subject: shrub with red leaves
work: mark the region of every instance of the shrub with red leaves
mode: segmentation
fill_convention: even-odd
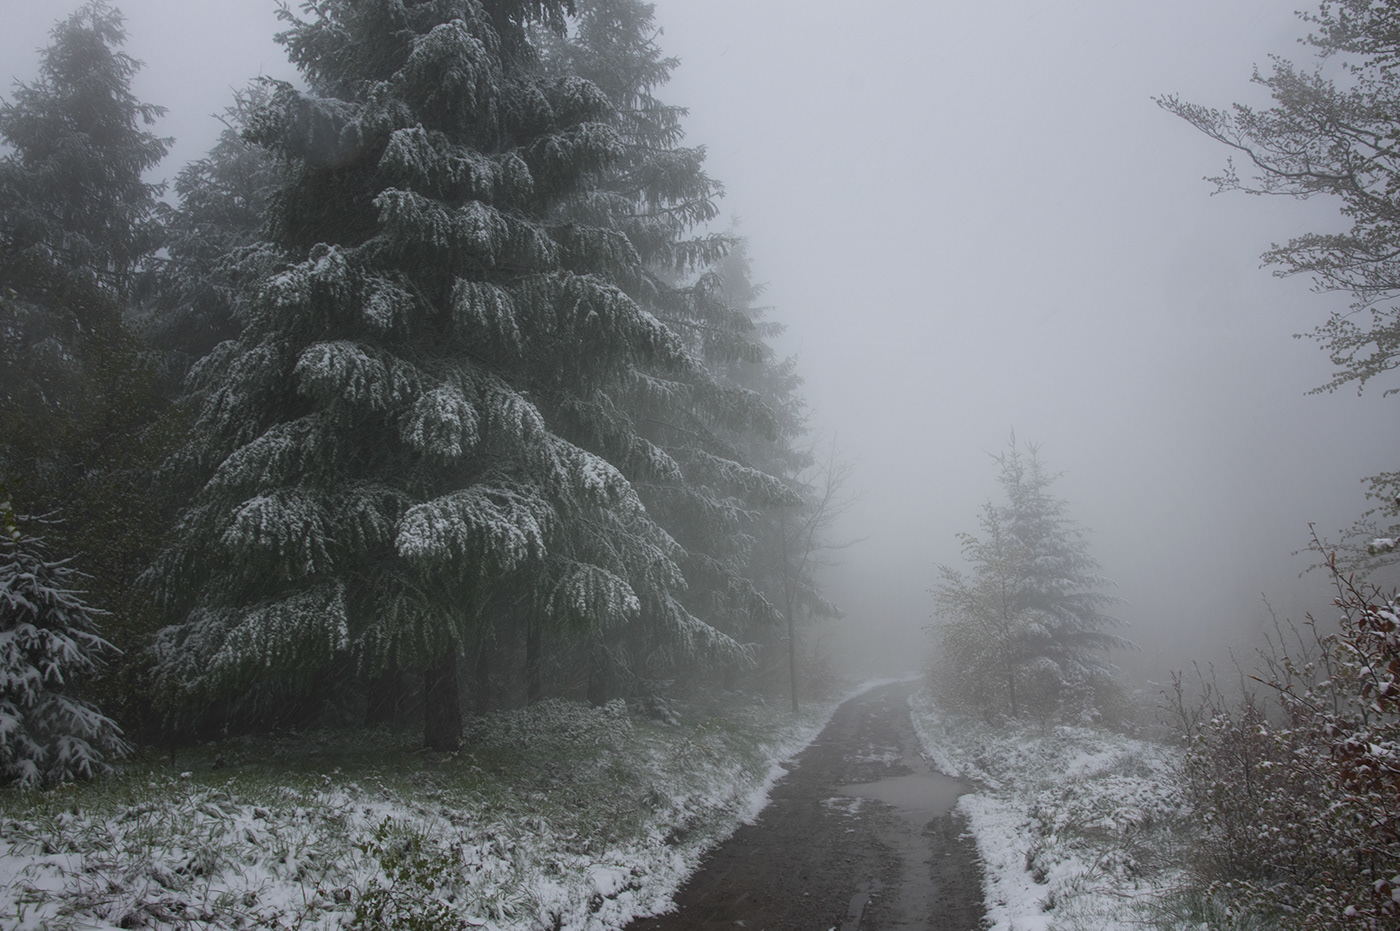
[[[1379,930],[1400,928],[1400,613],[1395,596],[1355,581],[1328,563],[1338,590],[1339,629],[1324,635],[1310,616],[1306,627],[1264,654],[1261,675],[1248,677],[1269,688],[1230,704],[1210,687],[1197,707],[1188,711],[1181,699],[1180,679],[1174,704],[1188,745],[1183,777],[1204,834],[1188,865],[1204,889],[1294,928]]]

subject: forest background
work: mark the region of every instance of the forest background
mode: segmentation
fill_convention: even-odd
[[[807,655],[791,653],[797,616],[835,616],[814,575],[850,466],[813,453],[796,364],[774,348],[780,338],[698,149],[681,147],[683,112],[652,97],[676,65],[657,47],[649,6],[618,0],[565,9],[551,3],[400,7],[331,2],[281,17],[304,84],[267,79],[238,94],[219,145],[176,179],[177,204],[157,203],[165,188],[145,181],[169,145],[149,131],[163,111],[125,92],[140,66],[113,50],[125,39],[117,13],[93,3],[56,29],[37,81],[19,84],[0,116],[6,138],[4,235],[6,611],[22,622],[3,633],[6,688],[0,723],[9,775],[24,786],[94,773],[121,750],[111,723],[67,686],[103,651],[110,665],[88,693],[141,736],[192,737],[329,719],[400,720],[414,707],[428,750],[456,751],[464,705],[479,713],[559,694],[607,704],[616,693],[663,721],[678,723],[669,702],[706,679],[773,692],[787,672],[795,712],[800,684],[831,685],[833,656],[851,670],[911,641],[914,623],[867,600],[845,632],[878,646],[864,651],[805,633]],[[963,676],[986,657],[1007,673],[1002,698],[953,687],[944,703],[980,714],[1095,720],[1113,694],[1112,724],[1142,726],[1129,709],[1164,695],[1187,746],[1180,776],[1211,857],[1256,865],[1261,801],[1280,809],[1263,826],[1326,863],[1285,858],[1209,886],[1203,908],[1221,894],[1327,925],[1394,917],[1400,880],[1394,873],[1395,606],[1346,573],[1396,544],[1356,531],[1333,570],[1343,637],[1285,621],[1310,603],[1306,580],[1241,611],[1210,595],[1208,567],[1247,582],[1256,525],[1218,508],[1242,540],[1212,538],[1155,571],[1198,606],[1153,627],[1127,616],[1147,657],[1129,661],[1128,694],[1097,690],[1115,671],[1099,653],[1127,648],[1079,518],[1095,510],[1048,496],[1037,445],[1021,461],[1014,438],[997,459],[1011,506],[982,505],[979,538],[959,536],[973,575],[940,567],[939,606],[968,624],[958,643],[977,651],[989,617],[1004,622],[996,653],[952,663]],[[1324,411],[1337,433],[1316,461],[1300,451],[1299,424],[1245,391],[1249,416],[1207,428],[1229,394],[1193,406],[1193,393],[1224,372],[1269,388],[1268,373],[1216,328],[1208,348],[1235,353],[1201,379],[1152,380],[1154,352],[1185,331],[1201,359],[1212,356],[1180,318],[1116,330],[1102,316],[1065,324],[1053,302],[1039,322],[1068,339],[1017,358],[982,348],[974,383],[989,395],[1025,376],[1016,403],[1097,424],[1124,446],[1171,419],[1133,406],[1134,391],[1165,387],[1201,449],[1204,474],[1231,479],[1229,450],[1269,453],[1257,428],[1277,428],[1289,454],[1221,493],[1232,506],[1308,466],[1311,488],[1336,489],[1338,468],[1383,472],[1384,422]],[[1310,21],[1366,66],[1322,58],[1318,78],[1298,79],[1282,59],[1262,86],[1296,109],[1275,125],[1238,106],[1231,116],[1163,94],[1158,107],[1255,156],[1266,180],[1239,180],[1229,168],[1218,188],[1260,194],[1354,193],[1353,220],[1376,198],[1331,176],[1268,176],[1317,131],[1291,123],[1333,106],[1327,68],[1389,100],[1392,62],[1385,9],[1345,3]],[[1391,220],[1382,209],[1371,241],[1339,238],[1337,220],[1309,214],[1301,245],[1270,249],[1296,270],[1317,273],[1334,367],[1307,392],[1388,394]],[[1279,702],[1225,696],[1208,676],[1197,698],[1134,675],[1172,651],[1219,647],[1283,616],[1260,675]],[[1174,444],[1111,508],[1110,533],[1164,505],[1209,502],[1204,486],[1182,481],[1187,449]],[[922,438],[911,455],[882,458],[921,470],[942,438],[902,421],[902,438]],[[868,246],[856,216],[823,209],[821,232]],[[1333,537],[1317,524],[1291,563],[1324,560]],[[877,533],[884,569],[919,546]],[[1340,344],[1373,300],[1378,336]],[[1157,544],[1186,525],[1146,521],[1128,531]],[[1223,610],[1234,623],[1211,643],[1191,634]],[[1392,478],[1379,479],[1371,497],[1393,515]],[[1345,347],[1374,345],[1380,354],[1357,370]],[[1260,780],[1223,778],[1240,753]],[[1389,177],[1385,145],[1361,176]],[[942,486],[939,472],[881,492]],[[1101,468],[1109,446],[1070,448]],[[1364,124],[1370,99],[1358,94],[1349,115]],[[1053,649],[1027,655],[1025,645],[1048,635]],[[1337,255],[1361,257],[1333,280]],[[125,649],[115,660],[96,629]]]
[[[834,7],[770,3],[760,6],[659,3],[663,48],[681,59],[665,97],[690,109],[685,126],[726,188],[723,210],[740,219],[766,297],[789,327],[776,349],[799,356],[817,427],[860,461],[860,497],[839,536],[867,541],[844,554],[827,590],[860,621],[835,652],[866,668],[920,650],[935,564],[957,562],[956,530],[970,526],[980,501],[996,492],[990,460],[1013,427],[1066,473],[1058,487],[1093,538],[1142,652],[1121,659],[1136,674],[1160,679],[1160,670],[1231,647],[1246,650],[1268,618],[1260,593],[1290,617],[1326,604],[1326,588],[1298,578],[1309,522],[1332,534],[1367,506],[1358,478],[1388,467],[1379,394],[1307,396],[1331,371],[1314,344],[1292,340],[1346,301],[1310,294],[1306,280],[1272,280],[1257,264],[1269,242],[1338,222],[1329,204],[1208,196],[1221,153],[1150,102],[1169,91],[1200,102],[1250,101],[1249,65],[1290,50],[1305,30],[1290,11],[1265,2],[1147,6],[1026,4],[938,11],[914,4],[851,20]],[[252,72],[292,76],[271,38],[274,6],[127,3],[132,53],[148,65],[135,79],[138,96],[171,107],[160,131],[178,137],[169,166],[200,156],[220,131],[214,115]],[[52,11],[22,7],[3,49],[15,78],[29,76]],[[216,49],[186,40],[206,29],[223,37]]]

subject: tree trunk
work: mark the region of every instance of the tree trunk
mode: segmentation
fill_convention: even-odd
[[[489,643],[484,640],[479,644],[474,670],[473,695],[473,709],[476,716],[484,716],[491,710],[492,696],[490,677],[491,672],[490,653]]]
[[[606,655],[601,647],[595,646],[590,652],[587,685],[587,699],[592,706],[600,707],[608,702],[608,676]]]
[[[789,667],[791,683],[791,699],[792,709],[795,714],[799,709],[795,625],[791,608],[791,599],[788,600],[789,608],[787,618],[789,649]]]
[[[372,727],[377,725],[390,723],[397,720],[403,691],[403,686],[396,658],[391,655],[382,671],[377,675],[370,677],[366,684],[367,698],[365,721],[366,725]]]
[[[427,750],[445,752],[459,750],[463,722],[461,713],[457,672],[457,654],[455,649],[449,649],[437,660],[429,664],[425,670],[424,691],[425,715],[424,744]]]
[[[792,709],[795,714],[799,711],[797,664],[796,656],[797,648],[794,614],[794,589],[796,582],[790,561],[787,518],[785,512],[780,519],[781,543],[781,552],[783,563],[785,608],[788,638],[788,661],[790,676]]]
[[[542,633],[538,619],[533,617],[527,622],[525,666],[526,690],[526,704],[533,704],[542,697],[542,676],[541,667]]]

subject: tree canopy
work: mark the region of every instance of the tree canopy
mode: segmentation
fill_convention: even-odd
[[[773,413],[759,394],[724,375],[722,363],[767,357],[747,308],[729,306],[700,266],[723,255],[728,239],[686,234],[716,213],[700,151],[679,148],[679,113],[650,96],[670,68],[651,41],[650,8],[628,0],[580,4],[575,35],[564,32],[572,6],[443,0],[420,5],[334,0],[292,17],[280,38],[309,88],[279,85],[249,114],[246,135],[285,168],[285,183],[271,196],[260,242],[238,248],[240,330],[194,366],[192,438],[173,464],[199,488],[148,578],[173,620],[157,641],[159,679],[179,706],[252,714],[324,690],[349,667],[362,677],[402,669],[423,671],[430,746],[454,745],[457,660],[521,629],[533,654],[543,630],[628,643],[629,669],[660,675],[680,661],[747,662],[746,630],[774,611],[745,575],[757,511],[801,500],[785,483],[746,462],[733,437],[772,430]]]
[[[144,179],[165,154],[169,141],[150,132],[162,109],[136,99],[129,87],[140,64],[119,50],[125,38],[121,13],[101,2],[86,4],[56,25],[34,81],[16,84],[11,100],[0,102],[0,135],[6,147],[0,158],[0,479],[21,512],[56,517],[43,533],[48,551],[61,561],[72,557],[87,575],[88,599],[105,612],[107,630],[136,628],[145,623],[143,601],[132,596],[130,580],[148,563],[160,531],[160,509],[149,475],[162,447],[178,435],[178,429],[156,430],[155,369],[129,320],[137,281],[149,267],[164,235],[156,210],[162,186]]]
[[[703,147],[684,145],[683,111],[656,96],[677,63],[660,49],[651,6],[638,0],[330,0],[282,10],[280,41],[303,81],[259,80],[235,95],[216,146],[176,175],[173,205],[146,178],[169,144],[146,128],[162,111],[131,96],[120,13],[94,1],[57,26],[38,78],[1,105],[0,218],[1,479],[30,510],[61,512],[47,542],[93,569],[90,614],[113,631],[121,686],[180,735],[314,718],[387,720],[415,708],[430,749],[452,749],[461,735],[459,675],[472,678],[474,708],[542,697],[549,674],[556,693],[658,695],[715,674],[741,675],[778,636],[777,527],[811,508],[814,490],[801,480],[803,420],[794,363],[775,359],[738,236],[713,229],[722,186],[705,172]],[[790,601],[829,609],[808,572]]]
[[[1274,55],[1268,72],[1256,70],[1252,79],[1270,92],[1275,105],[1262,109],[1236,104],[1224,111],[1164,95],[1157,103],[1237,153],[1241,164],[1231,160],[1222,174],[1211,179],[1219,190],[1303,198],[1322,196],[1335,197],[1347,228],[1341,232],[1306,233],[1270,247],[1262,257],[1281,275],[1308,274],[1318,291],[1347,293],[1353,299],[1348,310],[1333,312],[1309,334],[1329,355],[1335,370],[1331,379],[1316,390],[1329,392],[1354,383],[1359,391],[1378,380],[1387,396],[1400,390],[1389,374],[1400,365],[1400,164],[1395,128],[1400,100],[1400,17],[1393,5],[1359,0],[1328,0],[1314,12],[1298,14],[1313,28],[1304,42],[1317,54],[1311,69]],[[1388,472],[1366,479],[1376,507],[1354,526],[1343,543],[1359,568],[1397,559],[1394,539],[1400,535],[1400,473]]]

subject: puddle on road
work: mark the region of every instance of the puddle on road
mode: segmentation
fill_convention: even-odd
[[[925,821],[947,814],[955,805],[959,796],[972,790],[972,786],[964,781],[941,774],[915,773],[883,779],[875,782],[849,785],[840,788],[841,794],[850,797],[875,799],[889,804]]]
[[[856,816],[861,810],[868,798],[859,796],[843,796],[839,797],[823,799],[820,804],[827,809],[840,812],[849,816]]]

